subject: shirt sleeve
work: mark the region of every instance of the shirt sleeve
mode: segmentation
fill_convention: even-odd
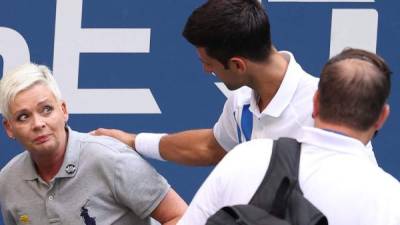
[[[9,204],[6,204],[7,201],[5,200],[7,196],[7,187],[4,186],[8,185],[7,186],[11,184],[5,182],[8,180],[6,175],[4,174],[6,173],[5,171],[7,166],[11,165],[11,160],[6,166],[1,169],[0,170],[0,205],[1,213],[3,218],[4,225],[16,225],[16,222],[10,210],[9,209]],[[15,159],[14,157],[13,161]]]
[[[222,171],[221,166],[217,166],[207,178],[195,195],[187,210],[183,216],[180,220],[177,225],[204,225],[210,215],[214,214],[220,208],[221,202],[223,197],[219,195],[220,189],[224,190],[224,186],[219,186],[224,184],[221,184],[219,182],[223,172]]]
[[[137,215],[141,218],[147,217],[150,215],[163,199],[171,187],[164,178],[148,163],[135,152],[127,148],[126,151],[122,151],[117,157],[115,161],[115,173],[114,186],[117,199],[132,210]]]
[[[5,205],[0,205],[2,215],[3,219],[4,225],[16,225],[15,219],[14,218],[10,211],[8,210],[8,206]],[[2,202],[4,204],[5,202],[3,198],[4,198],[5,194],[0,187],[0,202]],[[5,181],[1,179],[0,178],[0,183]]]
[[[2,213],[4,225],[16,225],[16,223],[12,215],[9,213],[5,211],[4,212],[2,208]]]
[[[217,141],[225,150],[225,151],[229,151],[235,147],[238,143],[237,123],[235,119],[235,114],[234,116],[235,111],[234,100],[235,96],[236,95],[232,94],[225,103],[223,110],[217,122],[214,126],[213,131],[215,137]]]
[[[247,204],[250,200],[261,183],[268,167],[271,155],[272,141],[267,139],[259,139],[241,144],[236,147],[224,157],[207,178],[195,195],[186,212],[177,225],[204,225],[209,217],[214,214],[220,209],[225,206],[240,204]]]

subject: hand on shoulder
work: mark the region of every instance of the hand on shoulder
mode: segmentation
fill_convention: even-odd
[[[122,131],[123,130],[114,129],[98,128],[98,129],[91,131],[90,134],[96,136],[109,136],[119,140],[129,146],[135,148],[134,143],[136,136],[136,134],[133,134]]]

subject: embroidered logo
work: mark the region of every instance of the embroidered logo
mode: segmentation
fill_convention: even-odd
[[[89,214],[89,210],[86,207],[86,206],[88,202],[89,201],[87,201],[84,206],[81,207],[81,211],[80,216],[83,218],[85,225],[96,225],[96,222],[95,217],[91,217]]]
[[[76,171],[76,166],[73,164],[69,164],[67,165],[65,170],[67,174],[71,175],[72,174]]]
[[[19,221],[23,224],[29,224],[30,222],[30,220],[28,215],[24,214],[25,215],[21,215],[19,218]]]

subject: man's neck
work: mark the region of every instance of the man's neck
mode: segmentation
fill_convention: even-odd
[[[346,126],[326,122],[316,118],[315,121],[315,127],[320,129],[327,130],[332,132],[337,133],[356,139],[360,141],[366,146],[371,139],[373,135],[373,132],[369,130],[367,131],[360,131],[350,128]]]
[[[274,51],[265,62],[254,64],[253,65],[251,73],[252,75],[248,86],[252,88],[256,93],[259,96],[258,105],[260,112],[264,110],[276,94],[284,78],[288,65],[288,61],[278,52]]]

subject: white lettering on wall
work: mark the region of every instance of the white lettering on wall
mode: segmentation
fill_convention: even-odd
[[[28,46],[23,36],[16,31],[12,29],[5,27],[0,27],[0,54],[3,60],[3,73],[19,65],[30,62],[30,54]]]
[[[82,113],[80,114],[95,113],[161,113],[161,112],[150,90],[151,89],[78,89],[79,57],[80,53],[148,53],[150,49],[150,29],[118,29],[106,28],[108,29],[81,28],[82,14],[82,0],[57,0],[53,68],[53,72],[60,86],[62,92],[68,104],[70,113]],[[93,79],[96,79],[96,75],[92,73]],[[134,71],[134,69],[128,70],[126,71]]]
[[[372,52],[376,52],[377,39],[378,23],[378,12],[374,9],[333,9],[332,12],[331,40],[330,45],[330,57],[331,57],[341,52],[343,48],[350,47],[364,49]]]

